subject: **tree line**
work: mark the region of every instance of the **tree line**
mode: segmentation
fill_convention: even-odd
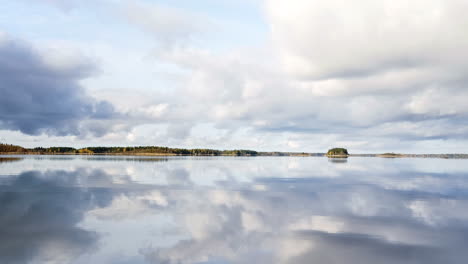
[[[70,147],[50,147],[46,148],[42,147],[30,148],[24,148],[20,146],[5,144],[0,144],[0,153],[48,154],[90,154],[88,155],[97,154],[152,154],[179,155],[202,156],[220,156],[224,155],[235,156],[254,156],[258,155],[258,152],[251,150],[226,150],[204,149],[192,149],[174,148],[155,146],[145,146],[123,147],[89,147],[77,149]]]

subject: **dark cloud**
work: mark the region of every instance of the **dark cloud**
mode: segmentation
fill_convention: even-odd
[[[48,54],[43,55],[24,42],[7,38],[0,41],[0,129],[18,130],[25,134],[36,135],[43,133],[50,135],[80,135],[88,132],[100,135],[104,134],[109,128],[96,131],[92,126],[88,127],[81,122],[85,120],[100,120],[111,119],[117,115],[112,105],[105,101],[99,101],[88,96],[78,81],[96,72],[96,67],[90,62],[82,59],[78,61],[74,60],[67,61],[65,57],[58,63],[53,63],[52,59],[48,59]]]

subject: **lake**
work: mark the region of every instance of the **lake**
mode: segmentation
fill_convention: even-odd
[[[14,158],[2,156],[0,162],[0,263],[116,263],[213,264],[246,263],[264,264],[279,263],[354,263],[358,264],[395,263],[466,263],[468,255],[468,160],[442,159],[398,159],[368,158],[328,159],[324,157],[146,157],[56,156],[18,156]]]

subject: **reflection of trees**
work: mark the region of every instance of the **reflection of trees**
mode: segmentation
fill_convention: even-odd
[[[329,158],[328,161],[332,163],[336,163],[338,164],[343,163],[347,163],[348,161],[348,159],[346,158]]]
[[[18,157],[0,157],[0,163],[2,163],[13,162],[22,160],[22,158]]]

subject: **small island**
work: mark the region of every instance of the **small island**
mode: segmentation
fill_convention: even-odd
[[[333,148],[329,150],[328,150],[326,154],[327,157],[336,158],[347,158],[349,155],[347,149],[343,148]]]

